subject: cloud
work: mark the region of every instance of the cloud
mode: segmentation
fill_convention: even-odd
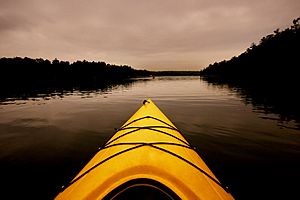
[[[257,42],[260,38],[278,28],[285,28],[290,26],[292,19],[299,17],[300,3],[295,0],[266,0],[262,1],[256,0],[251,1],[233,0],[227,1],[205,0],[154,0],[150,1],[144,0],[91,0],[87,2],[83,0],[67,0],[63,1],[57,0],[48,1],[34,0],[23,0],[6,1],[0,0],[0,56],[19,56],[42,57],[52,59],[56,57],[60,59],[69,60],[85,59],[90,60],[102,60],[113,63],[126,64],[141,68],[156,69],[198,69],[207,65],[212,62],[228,58],[240,53],[253,42]]]

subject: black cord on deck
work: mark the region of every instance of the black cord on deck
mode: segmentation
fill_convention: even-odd
[[[190,145],[189,143],[181,139],[180,138],[169,133],[164,131],[155,129],[157,127],[155,126],[146,126],[144,127],[135,127],[136,129],[125,133],[111,140],[101,147],[102,148],[107,145],[112,144],[110,143],[114,142],[122,137],[123,137],[130,134],[138,131],[144,129],[151,130],[157,132],[162,133],[171,137],[172,137],[185,144]],[[158,128],[165,128],[169,129],[169,127],[162,127],[164,126]],[[120,129],[118,130],[122,130],[124,129]],[[173,130],[175,129],[170,129]],[[152,128],[153,127],[155,128]]]
[[[185,140],[164,131],[156,129],[154,128],[164,128],[176,131],[182,135],[179,130],[175,127],[157,118],[150,116],[146,116],[134,120],[118,129],[116,132],[123,130],[135,129],[120,135],[112,140],[112,138],[115,134],[109,139],[101,146],[99,151],[117,146],[126,145],[136,145],[134,146],[116,153],[108,157],[101,161],[73,180],[68,184],[64,187],[63,185],[63,190],[65,189],[77,181],[102,164],[111,159],[117,156],[122,154],[144,146],[148,146],[164,152],[169,154],[185,162],[193,167],[202,173],[222,188],[227,192],[229,192],[228,188],[195,164],[179,155],[156,145],[172,145],[181,147],[189,149],[197,153],[195,147],[193,147],[187,142]],[[138,131],[143,129],[150,130],[164,134],[174,138],[179,141],[183,143],[183,144],[167,142],[155,142],[151,143],[139,142],[133,142],[119,143],[111,144],[122,137]],[[135,122],[144,119],[154,119],[168,126],[156,126],[134,127],[127,127]],[[147,103],[146,99],[143,104]]]
[[[145,105],[147,103],[149,103],[149,101],[145,100],[143,101],[143,105]]]
[[[154,117],[150,116],[145,116],[134,120],[127,124],[126,124],[123,126],[118,129],[120,129],[124,128],[133,123],[137,121],[139,121],[145,119],[153,119],[162,123],[170,127],[175,129],[179,132],[180,132],[177,128],[170,124],[164,121]]]
[[[228,187],[225,186],[216,179],[210,175],[205,171],[199,167],[188,160],[170,151],[160,147],[159,147],[155,145],[159,145],[159,143],[134,143],[132,144],[137,146],[131,147],[129,148],[112,155],[101,161],[76,178],[69,183],[69,184],[62,188],[65,189],[76,182],[80,179],[99,166],[109,160],[117,156],[122,154],[133,150],[144,146],[149,146],[161,151],[162,151],[171,155],[178,158],[183,161],[190,165],[202,173],[218,185],[222,188],[227,192],[229,192],[229,191]],[[184,147],[193,150],[193,149],[187,146],[182,145],[174,143],[167,143],[165,144],[171,145],[175,145]],[[113,146],[117,146],[117,144],[106,147],[109,148]],[[119,145],[129,145],[125,143],[121,144]]]

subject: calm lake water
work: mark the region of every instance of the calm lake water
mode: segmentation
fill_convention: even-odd
[[[198,77],[158,77],[154,79],[141,79],[121,85],[116,85],[100,90],[77,90],[46,94],[20,99],[8,98],[0,102],[0,145],[1,199],[5,196],[9,199],[53,199],[61,186],[70,181],[97,151],[98,147],[109,137],[114,133],[114,129],[119,127],[141,106],[144,99],[151,98],[157,105],[185,135],[189,142],[198,147],[201,156],[219,179],[231,189],[233,196],[237,199],[276,199],[281,198],[288,199],[299,198],[300,160],[300,134],[299,125],[295,120],[283,121],[277,114],[267,113],[258,107],[254,107],[247,101],[233,89],[223,86],[209,84]]]

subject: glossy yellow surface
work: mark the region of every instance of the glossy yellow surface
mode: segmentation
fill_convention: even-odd
[[[125,152],[110,159],[98,166],[83,176],[68,187],[55,198],[58,199],[101,199],[117,187],[130,180],[141,178],[145,178],[155,180],[166,186],[176,193],[181,199],[234,199],[231,195],[225,191],[220,186],[194,167],[175,156],[147,145]],[[157,107],[150,99],[122,126],[128,129],[118,131],[106,144],[112,145],[116,145],[109,148],[100,150],[94,157],[80,172],[75,179],[100,162],[113,155],[126,149],[137,146],[138,144],[117,145],[119,143],[150,143],[159,142],[174,143],[186,146],[187,141],[183,137],[178,131],[167,128],[168,126],[162,122],[151,118],[146,118],[135,121],[134,120],[147,116],[151,116],[161,120],[175,127],[170,121]],[[156,146],[177,154],[194,164],[216,179],[216,178],[204,162],[194,150],[180,146],[165,144],[156,144]],[[136,127],[145,127],[147,126],[159,126],[154,128],[155,130],[133,128]],[[117,137],[134,130],[136,131],[119,138]],[[159,131],[163,131],[176,137],[175,138]]]

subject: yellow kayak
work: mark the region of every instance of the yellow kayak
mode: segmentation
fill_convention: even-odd
[[[145,199],[227,199],[233,199],[226,187],[222,185],[193,148],[185,139],[180,132],[174,125],[159,109],[151,100],[143,101],[142,107],[101,147],[99,151],[92,159],[69,184],[65,186],[63,190],[55,199],[130,199],[134,198]]]

